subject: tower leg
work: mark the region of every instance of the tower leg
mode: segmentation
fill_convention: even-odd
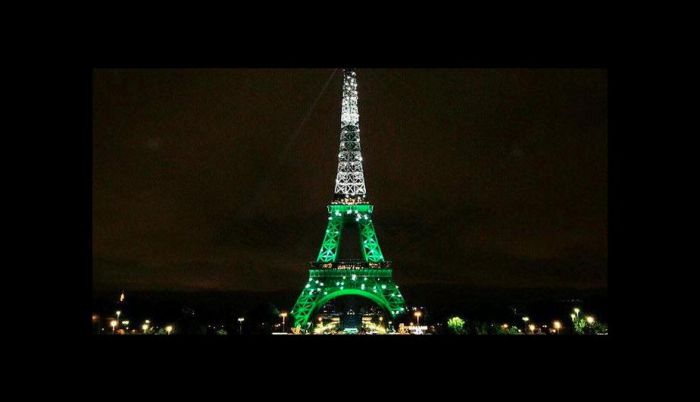
[[[317,261],[326,263],[336,261],[341,235],[344,223],[342,217],[334,216],[330,216],[327,227]]]
[[[310,320],[313,313],[322,306],[317,306],[322,294],[320,290],[312,289],[309,285],[312,281],[310,278],[309,282],[298,298],[291,312],[294,322],[293,326],[305,333],[311,330],[310,326],[314,324]]]

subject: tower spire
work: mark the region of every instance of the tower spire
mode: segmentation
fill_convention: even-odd
[[[358,98],[356,74],[353,69],[345,69],[344,72],[341,123],[340,144],[338,158],[339,160],[334,195],[334,203],[354,204],[365,201],[366,193],[361,154],[359,121]]]

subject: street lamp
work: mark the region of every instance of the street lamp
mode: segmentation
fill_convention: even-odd
[[[556,330],[557,334],[559,334],[562,327],[562,325],[560,321],[554,321],[553,324],[554,329]]]
[[[116,310],[117,320],[117,324],[118,324],[121,313],[121,312],[119,309],[117,312]]]
[[[576,307],[573,310],[576,316],[577,319],[579,316],[580,309]]]
[[[593,334],[594,333],[593,329],[593,325],[595,321],[594,317],[592,316],[586,316],[585,318],[587,323],[589,326],[588,331],[589,329],[589,334]]]
[[[146,320],[146,321],[142,326],[143,333],[146,334],[148,331],[149,327],[148,320]]]
[[[529,320],[530,320],[528,316],[523,316],[522,319],[524,323],[525,326]]]
[[[416,311],[414,314],[417,320],[417,325],[419,331],[420,329],[420,318],[422,315],[421,311]]]
[[[165,327],[165,332],[166,330],[167,335],[170,335],[173,329],[173,326],[171,325],[169,325]]]
[[[287,313],[285,312],[283,312],[279,315],[282,319],[283,331],[281,332],[286,332],[285,325],[285,320],[287,316]]]
[[[245,319],[244,317],[240,317],[238,318],[239,326],[239,335],[242,335],[242,326]]]
[[[110,325],[112,328],[112,332],[114,335],[115,331],[115,327],[117,326],[118,321],[116,320],[111,320]]]
[[[534,334],[535,326],[534,324],[529,324],[528,328],[529,328],[532,334]]]

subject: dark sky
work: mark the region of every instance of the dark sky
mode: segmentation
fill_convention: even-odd
[[[269,290],[302,287],[308,275],[307,263],[316,257],[326,226],[326,207],[333,195],[339,138],[342,70],[338,70],[312,110],[333,69],[240,69],[152,70],[94,70],[93,104],[93,231],[94,285],[96,290]],[[398,284],[447,282],[482,287],[563,287],[594,288],[607,286],[607,74],[605,70],[417,69],[357,69],[360,119],[365,174],[369,199],[375,206],[374,222],[385,257],[393,261]]]

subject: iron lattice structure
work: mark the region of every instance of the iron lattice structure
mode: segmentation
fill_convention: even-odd
[[[358,98],[356,74],[351,70],[346,70],[344,74],[342,106],[341,113],[341,127],[339,153],[338,157],[339,161],[335,185],[335,199],[341,199],[355,198],[363,201],[366,194],[366,187],[364,179],[360,141]]]
[[[297,300],[291,312],[295,327],[307,333],[312,325],[311,318],[322,306],[332,299],[350,295],[364,297],[372,301],[384,309],[393,318],[405,312],[405,303],[397,285],[393,282],[391,262],[384,259],[372,221],[373,205],[366,201],[366,191],[360,146],[358,100],[356,74],[351,70],[344,71],[339,162],[335,189],[334,200],[328,207],[328,225],[316,261],[310,263],[309,279]],[[343,231],[350,225],[356,225],[360,236],[361,260],[340,259],[339,252]]]

